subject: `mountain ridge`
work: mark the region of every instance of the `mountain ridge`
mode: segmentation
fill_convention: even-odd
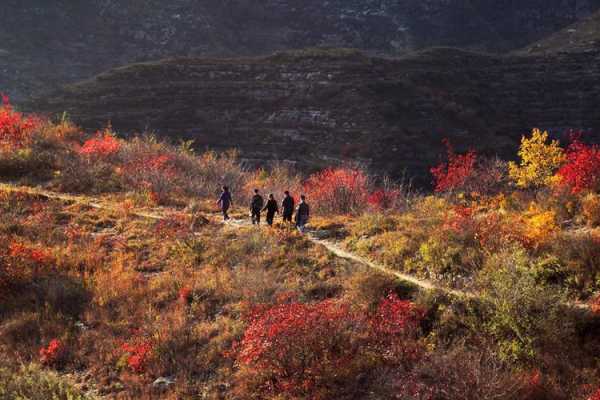
[[[269,54],[276,51],[309,47],[352,47],[376,55],[396,56],[419,49],[434,46],[448,46],[500,52],[521,48],[589,15],[600,7],[600,0],[551,0],[510,3],[487,0],[367,0],[331,0],[325,3],[315,0],[267,0],[259,1],[240,0],[195,2],[191,0],[162,1],[114,0],[69,2],[62,0],[50,2],[39,0],[6,0],[0,12],[0,87],[17,101],[64,84],[81,80],[120,65],[175,56],[253,56]]]

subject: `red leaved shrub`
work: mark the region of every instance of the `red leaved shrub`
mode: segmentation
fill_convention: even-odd
[[[304,189],[310,203],[312,203],[314,208],[325,213],[335,213],[344,214],[361,211],[365,208],[369,194],[369,190],[370,184],[368,175],[359,169],[351,168],[329,168],[315,174],[311,175],[305,183]]]
[[[583,143],[576,137],[568,148],[566,155],[567,162],[559,169],[557,174],[561,183],[571,189],[572,194],[577,194],[586,191],[596,191],[600,190],[600,147],[596,145],[587,145]]]
[[[52,339],[46,347],[41,348],[39,352],[40,362],[44,365],[55,367],[60,367],[63,363],[65,359],[66,353],[66,348],[62,341],[56,339]]]
[[[126,182],[135,188],[146,191],[155,203],[160,204],[166,203],[170,195],[178,189],[181,177],[179,169],[175,165],[173,157],[166,154],[160,155],[141,155],[135,159],[129,162],[122,168],[121,173]]]
[[[434,178],[435,192],[445,192],[462,189],[469,178],[474,173],[477,160],[477,154],[473,149],[464,154],[456,154],[448,139],[444,139],[445,146],[446,144],[448,161],[430,169]]]
[[[600,295],[596,295],[588,301],[588,305],[592,313],[597,316],[600,316]]]
[[[0,106],[0,148],[4,147],[10,150],[18,149],[23,147],[28,144],[35,129],[39,127],[41,123],[38,117],[26,116],[14,110],[9,101],[8,97],[2,95],[2,103]]]
[[[456,234],[468,234],[474,232],[476,226],[476,222],[474,218],[474,211],[472,207],[457,206],[452,207],[451,212],[446,215],[442,229],[450,231]]]
[[[600,400],[600,389],[599,389],[593,393],[588,399],[589,400]]]
[[[99,158],[105,159],[118,153],[121,148],[121,143],[115,136],[108,131],[102,132],[97,132],[95,137],[86,141],[78,151],[83,156]]]
[[[398,202],[402,195],[401,191],[396,189],[378,189],[370,194],[367,199],[367,202],[370,207],[376,210],[387,210],[393,208]]]
[[[192,234],[192,221],[189,215],[181,213],[172,213],[157,222],[154,228],[157,237],[167,239],[184,239],[188,237]]]
[[[187,287],[184,287],[179,290],[178,294],[178,298],[181,303],[185,304],[189,304],[192,302],[193,298],[193,292],[191,288]]]
[[[143,373],[146,369],[153,352],[153,348],[152,344],[148,341],[143,340],[132,343],[124,343],[121,347],[122,351],[124,351],[128,367],[133,371],[137,373]]]
[[[17,242],[11,242],[9,246],[9,256],[23,261],[33,263],[39,265],[47,265],[53,261],[53,257],[51,253],[45,249],[30,246]]]
[[[420,355],[420,348],[413,339],[424,313],[410,302],[400,300],[396,295],[390,295],[381,302],[376,312],[369,314],[351,309],[350,305],[329,300],[311,304],[304,304],[295,302],[277,305],[269,308],[260,307],[251,315],[249,325],[235,355],[242,368],[239,391],[241,395],[252,393],[260,393],[267,396],[282,394],[286,397],[309,397],[315,399],[334,398],[344,393],[350,393],[360,390],[359,377],[375,373],[376,369],[385,366],[397,367],[412,363]]]

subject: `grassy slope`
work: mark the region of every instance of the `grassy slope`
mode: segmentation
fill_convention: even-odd
[[[244,398],[238,391],[250,368],[270,376],[256,365],[249,366],[230,357],[234,343],[247,333],[249,310],[258,305],[317,304],[327,298],[365,314],[374,311],[389,291],[417,300],[425,315],[416,339],[423,350],[423,358],[395,368],[371,369],[373,359],[352,354],[346,364],[356,367],[348,380],[325,382],[330,398],[350,389],[356,399],[365,394],[360,390],[381,390],[383,399],[399,390],[399,383],[408,376],[413,384],[436,391],[445,400],[460,398],[528,399],[522,387],[543,391],[546,399],[586,398],[599,373],[594,356],[600,347],[595,314],[580,315],[565,307],[566,288],[574,298],[587,298],[598,288],[598,233],[600,198],[596,193],[583,197],[514,189],[498,180],[502,192],[486,195],[474,193],[408,197],[394,210],[384,212],[362,207],[347,215],[322,213],[326,204],[316,204],[312,226],[344,241],[346,248],[400,271],[409,272],[452,286],[480,290],[481,301],[463,301],[427,293],[418,294],[393,279],[377,275],[363,266],[336,256],[280,223],[275,228],[231,227],[205,218],[215,210],[215,196],[222,181],[231,182],[236,198],[235,218],[247,218],[244,194],[256,187],[279,194],[284,186],[297,193],[302,189],[302,179],[284,168],[271,171],[244,171],[234,155],[192,154],[186,146],[173,147],[150,137],[121,141],[110,134],[90,140],[69,123],[43,125],[14,150],[0,153],[2,178],[64,191],[83,193],[101,198],[85,204],[68,197],[53,199],[33,194],[0,192],[0,294],[0,349],[8,356],[8,363],[43,362],[47,367],[77,373],[82,386],[110,396]],[[39,354],[54,339],[60,340],[65,350],[50,361]],[[171,377],[176,382],[165,390],[152,386],[157,377]],[[321,354],[301,351],[304,356],[326,363]],[[532,386],[527,376],[543,373],[542,381]],[[502,393],[508,381],[517,392]],[[267,398],[275,399],[282,394],[272,390]],[[279,354],[280,341],[268,353]]]
[[[2,299],[1,346],[6,353],[24,360],[37,360],[37,349],[56,336],[69,344],[70,353],[65,368],[83,368],[91,372],[81,377],[87,387],[97,386],[102,394],[123,392],[138,396],[148,396],[152,380],[161,376],[171,376],[177,380],[176,391],[182,394],[203,390],[214,394],[223,380],[232,385],[231,362],[221,356],[241,332],[240,313],[246,303],[269,303],[279,296],[290,294],[305,301],[361,295],[353,286],[355,281],[373,275],[365,269],[334,256],[291,231],[280,228],[272,230],[248,228],[233,229],[214,223],[203,224],[193,235],[185,227],[163,228],[160,222],[130,215],[128,210],[110,212],[89,207],[21,195],[3,193],[1,203],[5,217],[0,228],[0,234],[12,242],[34,243],[56,257],[56,267],[41,275],[32,287],[24,277],[22,285],[15,283]],[[140,336],[158,339],[163,354],[143,376],[136,379],[122,362],[123,353],[118,344]],[[185,287],[191,289],[193,299],[187,307],[178,300],[178,292]],[[26,342],[21,336],[25,329],[29,333]],[[40,314],[45,307],[48,311],[44,317]]]

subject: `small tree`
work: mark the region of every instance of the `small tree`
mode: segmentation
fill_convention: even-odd
[[[596,191],[600,190],[600,148],[596,145],[586,145],[576,138],[571,144],[567,150],[566,157],[566,162],[558,171],[557,175],[561,184],[567,186],[574,195],[586,191]]]
[[[553,176],[565,160],[564,150],[560,146],[557,140],[549,141],[549,137],[548,132],[543,132],[538,129],[534,129],[531,138],[522,137],[520,148],[518,154],[520,158],[520,162],[518,165],[512,161],[509,165],[509,174],[518,186],[523,188],[536,187],[541,187],[552,183]]]

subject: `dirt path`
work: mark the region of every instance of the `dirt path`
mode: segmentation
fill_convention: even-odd
[[[478,298],[475,294],[458,290],[455,290],[439,286],[430,281],[417,278],[407,274],[396,271],[349,252],[332,242],[316,238],[309,233],[308,237],[311,241],[326,248],[338,257],[351,260],[364,265],[372,269],[397,278],[417,286],[428,291],[441,291],[456,297],[469,298]]]
[[[450,289],[436,284],[430,281],[417,278],[413,276],[393,270],[389,268],[354,254],[345,250],[335,243],[325,240],[317,238],[314,234],[309,233],[305,236],[313,243],[324,247],[338,257],[354,261],[371,269],[397,278],[403,281],[407,282],[427,291],[439,291],[459,298],[474,299],[481,298],[476,294],[459,290]],[[64,194],[31,187],[16,186],[0,183],[0,190],[15,193],[25,193],[46,198],[77,203],[101,210],[116,211],[114,212],[123,211],[119,207],[89,197]],[[162,220],[166,218],[164,214],[154,212],[132,211],[128,214],[136,217],[157,220]],[[244,226],[250,226],[250,222],[232,219],[224,224],[237,228]],[[589,310],[589,305],[582,303],[576,302],[567,304],[567,305],[576,309],[585,310]],[[215,215],[212,219],[213,221],[224,222]],[[165,214],[175,210],[164,209]]]

